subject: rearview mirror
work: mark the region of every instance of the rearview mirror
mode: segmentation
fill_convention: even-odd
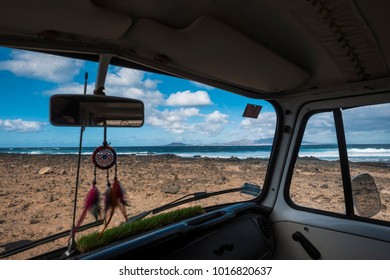
[[[352,192],[354,205],[359,215],[363,217],[371,217],[375,215],[380,212],[381,206],[381,202],[379,192],[374,180],[372,176],[368,173],[364,173],[357,176],[352,179]]]
[[[109,96],[70,94],[63,94],[59,95],[55,95],[50,98],[50,123],[56,126],[68,126],[97,127],[101,126],[110,127],[141,127],[144,122],[144,105],[142,101],[133,99]]]

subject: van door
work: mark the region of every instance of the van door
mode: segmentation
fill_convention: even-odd
[[[275,235],[275,259],[390,259],[390,124],[390,104],[363,105],[355,104],[357,99],[346,99],[329,108],[329,102],[316,102],[303,107],[298,117],[298,122],[292,139],[288,158],[274,209],[271,218]]]

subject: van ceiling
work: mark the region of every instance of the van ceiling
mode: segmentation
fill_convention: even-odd
[[[302,0],[298,1],[240,0],[113,0],[109,1],[101,0],[68,0],[54,1],[46,0],[35,2],[23,0],[14,0],[0,3],[0,45],[29,48],[28,40],[34,43],[32,49],[83,52],[83,47],[88,46],[84,52],[108,50],[118,57],[135,61],[139,58],[146,65],[186,76],[197,77],[202,81],[209,80],[258,93],[263,96],[272,96],[284,93],[290,94],[313,88],[323,88],[388,77],[390,58],[390,36],[387,30],[390,25],[390,2],[385,0],[368,1],[362,0]]]

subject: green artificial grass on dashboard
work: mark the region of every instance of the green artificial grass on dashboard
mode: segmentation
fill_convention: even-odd
[[[76,243],[77,245],[77,250],[83,253],[99,247],[104,246],[119,240],[127,238],[172,224],[179,221],[205,213],[201,206],[193,206],[195,207],[184,208],[161,214],[129,223],[124,223],[118,226],[106,230],[102,233],[98,232],[94,232],[88,235],[83,236],[78,239]]]

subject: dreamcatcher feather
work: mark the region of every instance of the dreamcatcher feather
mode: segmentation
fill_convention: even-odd
[[[117,207],[124,217],[125,221],[127,220],[127,215],[125,206],[128,206],[125,192],[123,187],[117,178],[117,161],[116,163],[117,156],[115,150],[105,143],[104,145],[95,149],[92,155],[92,161],[95,167],[93,184],[91,188],[88,192],[85,199],[84,208],[78,221],[72,232],[72,237],[83,222],[88,212],[89,212],[97,221],[101,213],[100,198],[100,193],[96,185],[96,168],[107,170],[107,188],[104,194],[104,226],[101,233],[106,229],[111,221]],[[115,165],[115,177],[113,183],[110,185],[108,168],[109,169]]]

